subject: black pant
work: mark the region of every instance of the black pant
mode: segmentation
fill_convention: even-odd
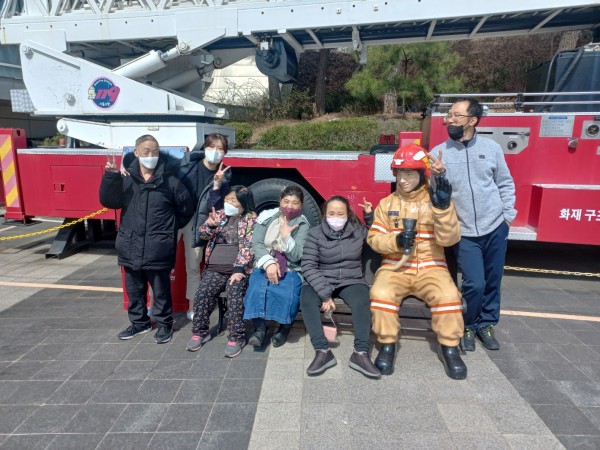
[[[150,319],[147,313],[147,303],[148,283],[152,287],[154,297],[153,314],[159,326],[171,328],[173,323],[172,312],[172,303],[170,279],[170,270],[134,270],[124,266],[125,276],[125,288],[129,298],[128,311],[128,315],[130,322],[138,327],[143,327],[150,323]]]
[[[369,287],[364,284],[356,284],[338,288],[333,291],[332,298],[340,297],[351,309],[354,327],[354,349],[357,351],[368,351],[368,345],[371,327],[371,317],[370,308]],[[302,316],[307,330],[311,338],[311,342],[315,350],[321,349],[324,350],[330,348],[323,332],[320,309],[322,302],[316,292],[309,284],[305,284],[302,289],[301,304]]]

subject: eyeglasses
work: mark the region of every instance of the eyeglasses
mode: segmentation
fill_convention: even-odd
[[[453,118],[458,119],[462,117],[469,117],[467,118],[474,117],[470,115],[466,115],[455,113],[450,113],[450,112],[445,115],[445,119],[451,119]]]

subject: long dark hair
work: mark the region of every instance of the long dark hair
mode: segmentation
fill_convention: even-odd
[[[243,208],[245,213],[255,212],[256,210],[253,194],[248,188],[242,185],[231,186],[226,195],[228,195],[232,192],[235,192],[236,197],[239,202]]]
[[[323,205],[322,208],[322,217],[325,221],[326,215],[328,205],[332,202],[337,201],[342,202],[346,206],[348,222],[354,225],[362,225],[362,223],[352,209],[348,200],[344,197],[337,195],[330,197]]]

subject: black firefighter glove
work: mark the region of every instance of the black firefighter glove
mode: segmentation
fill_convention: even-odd
[[[450,204],[452,191],[452,187],[450,183],[445,177],[439,176],[435,178],[436,189],[435,192],[431,186],[429,188],[430,196],[432,205],[436,208],[444,210],[449,208]]]
[[[414,245],[417,233],[413,230],[409,231],[404,231],[396,235],[396,240],[397,244],[400,248],[404,248],[406,250],[410,250]]]

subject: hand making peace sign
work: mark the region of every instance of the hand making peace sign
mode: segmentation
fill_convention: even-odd
[[[363,197],[363,202],[362,204],[358,204],[358,206],[362,207],[365,214],[368,214],[372,212],[373,210],[373,204],[367,200],[365,199],[367,198]]]
[[[431,163],[431,167],[430,167],[432,175],[439,175],[445,173],[446,169],[442,161],[442,151],[440,148],[439,153],[437,158],[430,153],[427,153],[427,157],[430,159]]]
[[[280,232],[281,236],[285,237],[291,235],[292,232],[300,226],[298,224],[291,226],[288,223],[288,219],[284,216],[282,216],[283,220],[283,222],[280,227]]]
[[[213,177],[213,180],[215,187],[220,187],[220,186],[225,175],[225,172],[229,170],[232,167],[227,167],[223,170],[223,163],[221,162],[217,171]]]
[[[116,158],[114,154],[112,155],[107,155],[107,161],[105,166],[105,170],[109,172],[116,172],[120,171],[116,163]]]
[[[220,222],[217,215],[214,207],[213,207],[211,212],[210,212],[208,217],[206,221],[207,224],[212,227],[216,227],[218,226]]]

